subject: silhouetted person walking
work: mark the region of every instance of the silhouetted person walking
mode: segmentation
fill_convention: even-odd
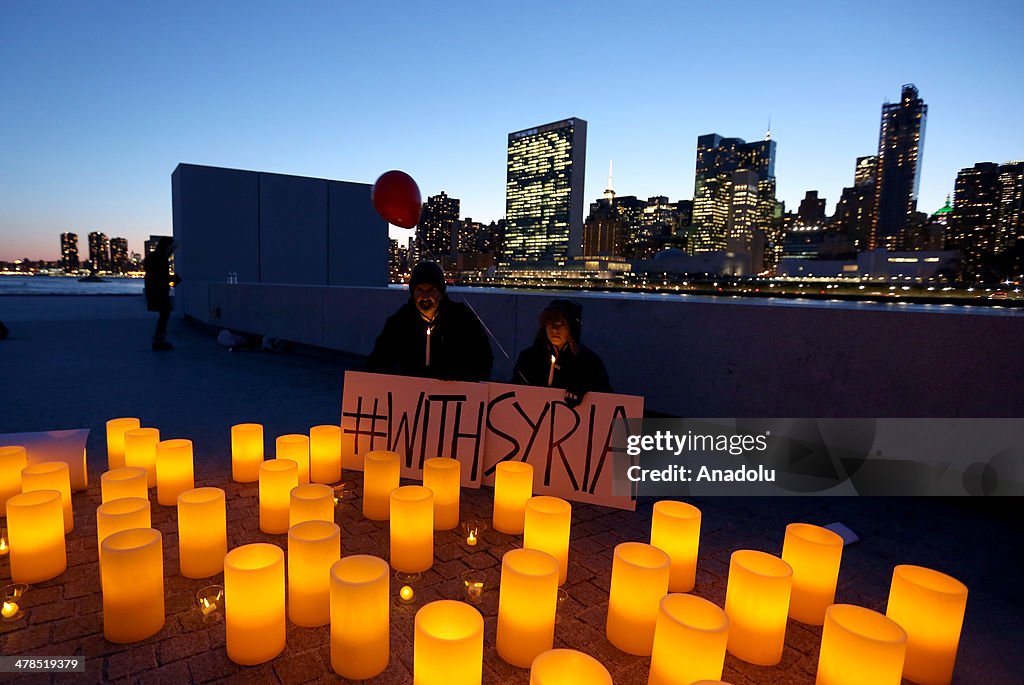
[[[160,237],[154,251],[147,255],[144,260],[145,280],[145,295],[148,310],[159,313],[151,347],[155,351],[167,351],[173,349],[172,345],[166,341],[166,330],[172,307],[169,288],[182,280],[175,274],[171,274],[169,260],[177,246],[171,237]]]

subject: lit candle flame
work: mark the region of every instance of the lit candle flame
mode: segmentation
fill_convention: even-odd
[[[19,611],[19,605],[15,602],[8,600],[4,600],[0,614],[5,618],[10,618],[16,615]]]
[[[0,537],[0,556],[6,556],[9,552],[9,548],[5,537]]]
[[[399,595],[402,601],[406,603],[411,602],[414,596],[414,591],[410,586],[406,585],[400,589]]]
[[[547,384],[549,387],[552,386],[556,362],[556,358],[555,355],[551,355],[550,360],[550,366],[548,379]]]
[[[468,545],[473,546],[477,545],[477,537],[474,531],[470,531],[466,541]]]

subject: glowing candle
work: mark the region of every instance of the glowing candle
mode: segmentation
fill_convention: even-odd
[[[424,461],[423,472],[423,485],[431,490],[434,495],[433,503],[434,507],[434,530],[448,530],[456,528],[459,524],[460,510],[461,480],[461,463],[455,459],[447,458],[431,458]]]
[[[62,497],[60,492],[55,490],[40,490],[13,496],[7,502],[6,511],[10,550],[10,567],[12,582],[31,584],[51,579],[63,573],[66,568],[66,550],[64,532]]]
[[[363,499],[362,505],[364,518],[381,521],[388,520],[390,509],[390,492],[399,486],[400,478],[400,457],[396,452],[382,451],[371,451],[366,454],[364,460]]]
[[[433,494],[430,489],[422,486],[411,485],[396,488],[390,492],[390,561],[392,568],[399,572],[413,574],[428,570],[433,565]]]
[[[363,680],[372,678],[384,671],[388,665],[390,650],[390,612],[389,589],[390,571],[387,563],[377,557],[366,555],[353,555],[336,562],[330,570],[330,601],[331,623],[330,644],[332,669],[339,675],[350,680]]]
[[[557,600],[559,564],[555,558],[542,551],[527,549],[514,549],[504,554],[502,560],[496,645],[499,654],[507,663],[524,668],[529,667],[537,656],[552,648]]]
[[[102,556],[101,572],[104,636],[110,642],[122,644],[143,640],[159,632],[165,621],[162,533],[152,528],[135,528],[114,533],[101,542]]]
[[[27,466],[27,452],[24,446],[0,446],[0,515],[2,515],[8,499],[22,492],[22,472]]]
[[[646,656],[651,655],[660,601],[667,594],[670,571],[670,558],[662,551],[645,543],[627,542],[616,546],[614,550],[606,628],[606,633],[610,642],[622,651],[635,655]]]
[[[901,683],[908,635],[897,623],[877,612],[858,606],[843,604],[836,604],[828,607],[825,614],[816,681],[816,685],[859,685],[863,683],[874,685],[897,685]]]
[[[0,609],[0,616],[6,619],[11,619],[18,615],[21,610],[19,604],[14,600],[4,600],[2,606]]]
[[[571,516],[571,505],[563,499],[546,496],[537,496],[529,499],[526,504],[523,548],[534,549],[548,553],[559,562],[558,585],[565,584],[567,574]]]
[[[332,522],[314,520],[300,523],[291,527],[288,532],[288,616],[295,625],[306,627],[324,626],[330,622],[330,570],[341,554],[340,527]]]
[[[612,685],[613,681],[608,671],[599,661],[588,655],[573,649],[552,649],[538,656],[531,665],[529,685],[572,685],[584,683],[588,685]]]
[[[141,428],[140,419],[131,417],[110,419],[106,423],[106,436],[108,459],[108,470],[118,469],[125,466],[125,431]]]
[[[750,550],[737,550],[731,556],[725,608],[729,620],[728,651],[738,658],[753,664],[766,666],[778,664],[782,657],[793,574],[791,567],[782,559],[763,552]]]
[[[232,479],[237,482],[257,482],[259,477],[259,467],[264,459],[264,436],[263,425],[256,423],[244,423],[231,426],[232,463]]]
[[[280,436],[276,439],[276,459],[286,459],[296,462],[298,469],[298,484],[310,484],[310,466],[309,437],[301,434],[289,434]]]
[[[823,625],[826,608],[833,604],[843,548],[843,538],[831,530],[814,525],[796,523],[787,525],[781,558],[790,565],[793,571],[791,600],[788,615],[795,620],[812,625]]]
[[[147,471],[147,487],[154,487],[156,483],[156,447],[160,440],[159,430],[155,428],[139,428],[127,430],[124,435],[125,449],[125,466],[141,467]]]
[[[553,382],[556,363],[556,356],[551,354],[550,361],[550,365],[548,378],[547,383],[548,387],[552,386]]]
[[[285,564],[283,551],[275,545],[264,543],[254,543],[235,548],[224,557],[224,569],[226,642],[228,656],[233,662],[243,665],[253,665],[266,662],[278,656],[284,650],[286,635],[285,587]]]
[[[467,537],[467,544],[470,546],[476,546],[478,542],[477,536],[474,531],[470,531]]]
[[[0,528],[0,557],[4,557],[8,555],[10,551],[7,539],[7,528]]]
[[[728,618],[723,610],[707,600],[688,594],[669,594],[661,599],[655,631],[648,685],[688,685],[696,680],[720,678],[723,670],[728,632]]]
[[[226,496],[223,489],[212,487],[202,487],[181,492],[177,500],[179,555],[179,563],[181,575],[188,578],[206,578],[223,572],[224,557],[227,552],[226,513]]]
[[[341,454],[341,428],[337,425],[320,425],[310,429],[310,480],[315,483],[332,484],[341,481],[342,477]]]
[[[41,490],[55,490],[61,493],[63,514],[64,533],[68,533],[73,530],[74,524],[70,484],[70,475],[68,464],[64,462],[42,462],[26,467],[22,472],[22,492],[29,492]]]
[[[946,685],[951,683],[967,600],[968,588],[958,580],[935,570],[913,565],[900,565],[895,567],[890,588],[886,616],[898,623],[907,634],[906,658],[903,677],[921,685]]]
[[[287,532],[289,525],[290,491],[298,486],[298,469],[295,462],[286,459],[265,460],[259,467],[259,496],[260,530],[266,533],[278,534]]]
[[[428,326],[426,329],[426,336],[425,359],[425,366],[429,367],[431,363],[431,340],[432,326]]]
[[[654,504],[651,528],[651,544],[667,553],[671,561],[669,591],[675,593],[688,592],[694,589],[699,545],[701,521],[701,511],[688,503],[670,500],[662,500]]]
[[[101,502],[105,503],[116,499],[128,497],[148,498],[147,474],[144,468],[138,467],[124,467],[101,473]]]
[[[308,521],[324,521],[333,522],[335,510],[334,492],[332,488],[326,485],[314,483],[300,485],[291,490],[290,495],[289,520],[289,527]]]
[[[495,479],[493,511],[493,525],[496,530],[509,534],[520,534],[524,533],[526,501],[533,495],[533,466],[527,463],[518,461],[504,461],[497,464]]]
[[[139,528],[147,529],[151,527],[151,505],[147,498],[121,498],[100,504],[96,511],[98,557],[102,562],[102,543],[107,537],[121,531]]]
[[[407,604],[412,602],[415,595],[414,591],[411,586],[405,585],[400,588],[399,597],[402,602]]]
[[[177,504],[178,495],[195,487],[194,478],[193,446],[191,440],[183,439],[173,439],[158,442],[156,450],[157,492],[158,503],[165,506],[173,506]]]
[[[476,609],[463,602],[448,600],[441,600],[426,604],[417,611],[415,619],[414,642],[413,685],[480,685],[482,678],[483,636],[484,628],[483,617]]]

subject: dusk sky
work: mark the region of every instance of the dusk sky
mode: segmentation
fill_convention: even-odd
[[[898,100],[902,83],[915,83],[929,108],[918,209],[931,212],[942,205],[959,169],[981,161],[1024,159],[1024,6],[1017,0],[960,3],[908,2],[549,3],[236,3],[35,3],[12,0],[0,15],[0,259],[58,259],[60,232],[78,232],[83,260],[90,230],[128,238],[130,251],[140,251],[147,235],[171,233],[170,175],[179,161],[370,183],[389,168],[404,169],[418,181],[424,197],[443,191],[462,200],[462,215],[485,221],[503,217],[507,133],[575,115],[589,122],[585,201],[600,197],[613,159],[618,194],[692,199],[696,136],[713,132],[749,140],[762,138],[771,117],[779,197],[794,211],[806,190],[817,189],[832,213],[842,187],[852,185],[855,157],[876,153],[881,103]]]

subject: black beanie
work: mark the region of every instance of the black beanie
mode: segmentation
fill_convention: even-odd
[[[423,284],[431,284],[437,286],[443,295],[446,290],[445,278],[443,270],[437,263],[424,261],[417,264],[412,271],[409,283],[410,292],[418,285]]]
[[[545,307],[540,316],[541,334],[544,335],[544,327],[549,320],[564,319],[568,324],[572,338],[576,342],[580,342],[581,330],[582,306],[573,300],[567,299],[555,299]]]

